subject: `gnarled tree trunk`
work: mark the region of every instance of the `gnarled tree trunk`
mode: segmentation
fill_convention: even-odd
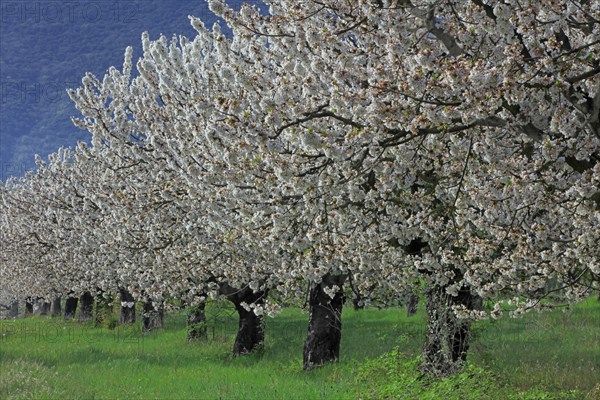
[[[256,315],[252,310],[248,311],[239,303],[235,305],[239,316],[238,331],[235,340],[233,350],[233,355],[241,355],[246,354],[261,348],[264,343],[264,326],[265,324],[264,317]]]
[[[121,302],[120,313],[120,324],[131,324],[135,323],[136,318],[135,313],[135,300],[129,291],[121,287],[120,292],[120,298]]]
[[[343,290],[342,288],[347,275],[335,275],[327,274],[320,283],[312,285],[309,298],[309,321],[307,337],[304,344],[303,361],[304,369],[308,370],[339,359],[340,344],[341,338],[341,316],[344,299]],[[332,298],[325,290],[325,289],[334,295]],[[334,286],[338,286],[330,292]]]
[[[196,306],[191,306],[188,312],[187,319],[187,338],[188,342],[192,342],[198,340],[207,339],[207,331],[205,309],[205,302],[202,302]]]
[[[142,319],[143,331],[148,332],[157,329],[163,326],[164,318],[164,305],[162,301],[153,303],[152,299],[146,298],[143,302],[143,315]]]
[[[233,355],[236,356],[246,354],[261,348],[264,343],[264,329],[265,321],[263,315],[256,315],[252,309],[248,310],[241,303],[250,304],[262,304],[267,296],[267,291],[261,291],[255,292],[247,286],[242,289],[237,289],[232,287],[227,284],[223,284],[220,289],[222,294],[225,294],[228,299],[233,303],[239,316],[239,320],[238,331],[235,340],[233,350]]]
[[[93,308],[94,298],[91,293],[86,291],[81,295],[79,303],[80,307],[79,308],[79,314],[78,319],[81,321],[93,320]]]
[[[54,317],[60,317],[62,314],[61,296],[55,298],[52,302],[51,309],[51,316]]]
[[[78,303],[78,298],[69,296],[66,300],[65,305],[65,314],[64,316],[65,320],[71,320],[76,317],[75,316],[76,311]]]
[[[468,288],[462,288],[455,297],[446,292],[446,288],[437,286],[429,289],[427,295],[427,303],[426,307],[428,318],[428,326],[423,355],[422,371],[435,376],[447,376],[460,371],[467,357],[467,352],[469,348],[470,330],[471,320],[457,318],[451,307],[456,306],[464,306],[470,310],[478,309],[481,305],[480,298],[471,294]]]

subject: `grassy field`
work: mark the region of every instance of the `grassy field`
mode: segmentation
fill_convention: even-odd
[[[232,358],[230,353],[237,323],[233,310],[222,305],[208,309],[210,340],[190,345],[185,342],[185,315],[171,313],[166,319],[165,329],[141,336],[139,327],[94,328],[90,325],[38,317],[12,321],[0,321],[0,398],[69,399],[145,399],[158,398],[181,399],[302,399],[373,398],[426,399],[600,399],[600,302],[590,299],[576,307],[570,316],[560,312],[528,315],[522,319],[478,322],[475,326],[469,365],[462,374],[447,380],[431,380],[419,375],[414,368],[423,342],[425,326],[423,313],[407,319],[404,309],[344,310],[340,363],[308,372],[301,370],[302,344],[306,329],[307,315],[296,309],[288,309],[276,318],[267,321],[265,349],[256,355]]]

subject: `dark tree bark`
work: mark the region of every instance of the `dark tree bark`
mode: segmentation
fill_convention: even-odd
[[[446,376],[459,372],[466,360],[469,346],[471,320],[458,319],[452,309],[453,306],[464,306],[470,310],[478,309],[481,305],[480,298],[471,294],[468,288],[463,288],[459,291],[457,296],[452,296],[447,293],[445,287],[433,287],[428,290],[426,307],[428,318],[428,326],[423,355],[423,363],[421,368],[424,372],[436,376]]]
[[[418,301],[419,299],[418,295],[414,293],[412,291],[408,294],[407,303],[407,316],[410,317],[416,314],[417,310]]]
[[[120,298],[121,302],[120,313],[120,324],[131,324],[135,323],[136,319],[135,310],[135,300],[129,291],[121,287],[120,292]]]
[[[20,301],[16,300],[12,302],[10,307],[9,310],[9,317],[13,318],[17,318],[19,314],[19,302]]]
[[[236,307],[239,317],[238,331],[235,340],[233,350],[233,355],[243,355],[262,348],[264,341],[264,328],[265,322],[263,316],[257,316],[252,310],[248,311],[238,303]]]
[[[142,319],[143,331],[148,332],[157,329],[163,326],[164,318],[164,305],[161,300],[161,302],[154,304],[153,303],[152,299],[146,298],[143,302],[143,315]]]
[[[304,369],[308,370],[339,359],[342,323],[341,322],[341,316],[344,299],[343,290],[342,288],[347,275],[331,275],[327,274],[323,279],[321,283],[312,285],[309,297],[309,321],[307,337],[304,344],[303,361]],[[333,299],[323,289],[330,288],[335,285],[339,288],[334,293]]]
[[[459,372],[466,360],[469,347],[471,321],[467,319],[458,319],[452,306],[460,306],[470,310],[480,309],[482,305],[482,299],[477,296],[472,295],[468,287],[462,287],[454,297],[446,292],[447,286],[433,286],[428,289],[426,309],[428,324],[425,343],[422,354],[422,361],[421,368],[422,372],[435,376],[447,376]],[[419,255],[428,247],[428,243],[418,238],[411,241],[404,249],[409,255]],[[453,282],[449,282],[448,285],[458,282],[462,277],[461,270],[455,269]],[[426,274],[430,272],[424,270],[420,270]]]
[[[190,307],[187,317],[187,325],[188,329],[187,334],[187,338],[188,342],[192,342],[198,340],[202,340],[207,338],[207,331],[205,309],[205,302],[202,302],[196,306]]]
[[[103,326],[105,322],[112,316],[112,297],[104,297],[104,295],[98,295],[96,299],[95,322],[95,326],[98,327]]]
[[[33,300],[31,297],[27,297],[25,303],[25,315],[32,315],[33,313]]]
[[[64,316],[65,320],[71,320],[75,318],[75,315],[78,303],[78,298],[69,296],[66,300],[65,305],[65,314]]]
[[[62,312],[61,297],[57,297],[52,301],[51,310],[51,316],[54,317],[60,317],[62,314]]]
[[[233,303],[239,316],[239,322],[238,329],[233,348],[233,355],[237,356],[249,353],[262,348],[264,341],[264,329],[265,321],[262,315],[258,316],[251,310],[246,310],[241,303],[252,304],[262,304],[268,295],[267,291],[261,291],[255,292],[247,286],[242,289],[236,289],[226,284],[222,284],[220,289],[222,294],[225,294],[228,299]]]
[[[80,307],[79,308],[79,314],[78,319],[81,321],[93,320],[93,310],[94,298],[91,293],[86,291],[81,295],[79,303]]]

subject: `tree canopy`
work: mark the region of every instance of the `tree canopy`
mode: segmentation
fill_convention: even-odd
[[[123,69],[111,68],[102,80],[86,74],[82,87],[68,92],[83,116],[73,121],[92,135],[92,145],[59,152],[36,172],[7,183],[2,190],[3,274],[22,291],[47,296],[50,291],[129,288],[136,296],[219,295],[219,282],[255,290],[275,289],[282,299],[302,300],[306,285],[339,276],[348,277],[356,294],[367,300],[396,296],[417,280],[454,298],[464,291],[497,302],[490,314],[501,316],[503,299],[511,298],[515,314],[585,297],[598,281],[600,273],[600,18],[598,1],[458,1],[358,0],[267,1],[268,15],[247,4],[236,12],[220,0],[209,0],[210,9],[225,20],[234,33],[227,38],[216,23],[210,30],[198,18],[189,17],[198,36],[151,39],[142,34],[143,56],[133,65],[131,47],[126,51]],[[455,303],[452,310],[462,319],[488,316],[483,310]],[[277,311],[277,304],[251,306],[257,313]],[[343,279],[325,288],[333,299]]]

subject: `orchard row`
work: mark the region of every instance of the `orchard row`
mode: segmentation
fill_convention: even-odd
[[[236,12],[220,0],[209,0],[211,11],[223,18],[234,33],[227,38],[217,24],[208,30],[198,18],[190,17],[197,36],[150,39],[147,33],[142,34],[143,56],[134,64],[128,47],[122,69],[112,67],[101,80],[87,73],[80,88],[68,92],[82,116],[73,122],[91,134],[91,144],[60,150],[23,178],[9,180],[1,189],[2,282],[9,282],[10,296],[52,299],[58,296],[129,294],[123,305],[138,300],[159,304],[168,296],[200,307],[209,298],[228,297],[240,312],[241,353],[252,350],[261,340],[264,315],[276,314],[281,304],[308,304],[310,317],[303,364],[308,368],[338,358],[344,290],[361,303],[384,302],[418,286],[427,293],[429,326],[423,357],[423,369],[438,375],[458,370],[468,351],[469,320],[501,316],[507,303],[513,316],[578,300],[598,286],[600,271],[600,25],[597,1],[433,1],[379,0],[267,1],[267,16],[247,4]],[[490,313],[480,308],[482,298],[495,303]]]

